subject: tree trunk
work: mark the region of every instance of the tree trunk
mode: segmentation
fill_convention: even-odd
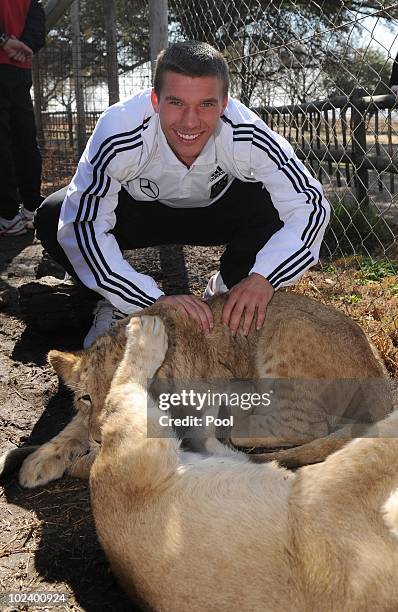
[[[167,47],[168,41],[168,4],[167,0],[149,0],[149,18],[150,40],[150,51],[152,78],[154,74],[156,58],[159,52]]]
[[[103,0],[104,4],[106,27],[106,39],[107,61],[106,63],[107,71],[108,92],[109,106],[119,101],[118,61],[117,48],[117,33],[116,10],[115,0]]]

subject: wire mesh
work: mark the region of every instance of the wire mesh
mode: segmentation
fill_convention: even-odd
[[[83,119],[76,113],[76,67],[74,63],[74,51],[76,46],[73,42],[71,13],[70,9],[48,34],[46,47],[39,52],[34,78],[35,84],[34,93],[38,131],[44,154],[44,187],[49,192],[68,183],[74,172],[81,150],[78,141],[78,125]],[[94,2],[90,0],[79,0],[79,27],[80,31],[79,48],[80,64],[78,68],[78,75],[82,85],[83,92],[85,140],[90,135],[101,112],[109,106],[109,73],[106,38],[110,24],[106,20],[106,2]],[[117,77],[120,98],[129,96],[135,91],[151,86],[149,54],[148,4],[146,0],[136,0],[133,4],[127,0],[116,0],[117,63]]]
[[[225,0],[217,3],[207,0],[197,3],[192,0],[170,0],[175,38],[201,39],[206,40],[222,50],[230,65],[232,94],[248,105],[253,106],[272,128],[290,140],[299,156],[313,169],[338,211],[364,220],[364,225],[373,210],[378,216],[378,232],[373,232],[373,241],[381,246],[381,234],[386,255],[394,245],[396,234],[391,225],[398,221],[397,186],[398,136],[398,106],[392,97],[381,97],[392,93],[389,87],[392,62],[398,50],[398,4],[393,2],[336,0],[332,1],[270,0]],[[369,255],[369,237],[360,235],[350,247],[353,254],[359,247]],[[332,234],[332,239],[326,243],[329,256],[341,252],[339,237]],[[345,243],[351,243],[347,233]]]

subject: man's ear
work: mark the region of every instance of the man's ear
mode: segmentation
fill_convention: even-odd
[[[160,112],[159,111],[159,100],[157,95],[154,89],[152,89],[151,94],[151,99],[152,105],[156,113]]]
[[[58,375],[66,384],[70,384],[74,382],[76,378],[74,373],[82,358],[78,354],[53,350],[48,353],[47,359],[50,364]]]
[[[223,115],[228,103],[228,95],[226,95],[223,101],[222,106],[222,111],[220,115],[220,116]]]

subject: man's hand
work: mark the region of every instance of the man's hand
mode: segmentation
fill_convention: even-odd
[[[175,295],[171,296],[162,296],[156,301],[169,304],[192,317],[200,324],[205,332],[210,331],[213,327],[213,318],[211,310],[204,300],[194,295]]]
[[[229,292],[229,296],[224,306],[222,314],[222,323],[229,326],[234,336],[239,326],[239,323],[243,314],[243,332],[246,337],[248,335],[252,322],[256,317],[256,329],[258,330],[262,328],[264,322],[267,307],[274,294],[274,289],[267,279],[256,273],[252,273],[231,288]]]
[[[2,47],[10,59],[14,60],[15,62],[24,63],[28,62],[32,58],[33,52],[30,48],[21,41],[15,38],[15,36],[11,36],[7,41]]]

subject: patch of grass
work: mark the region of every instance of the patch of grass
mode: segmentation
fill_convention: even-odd
[[[324,273],[334,274],[338,271],[337,270],[336,266],[332,265],[322,265],[321,270]]]
[[[359,295],[355,293],[350,293],[352,294],[345,295],[341,297],[341,301],[347,304],[351,304],[350,305],[359,303],[362,299],[362,296]]]
[[[398,262],[393,260],[374,260],[370,258],[363,258],[359,264],[359,279],[364,283],[371,281],[378,281],[389,276],[397,276],[398,270]]]

